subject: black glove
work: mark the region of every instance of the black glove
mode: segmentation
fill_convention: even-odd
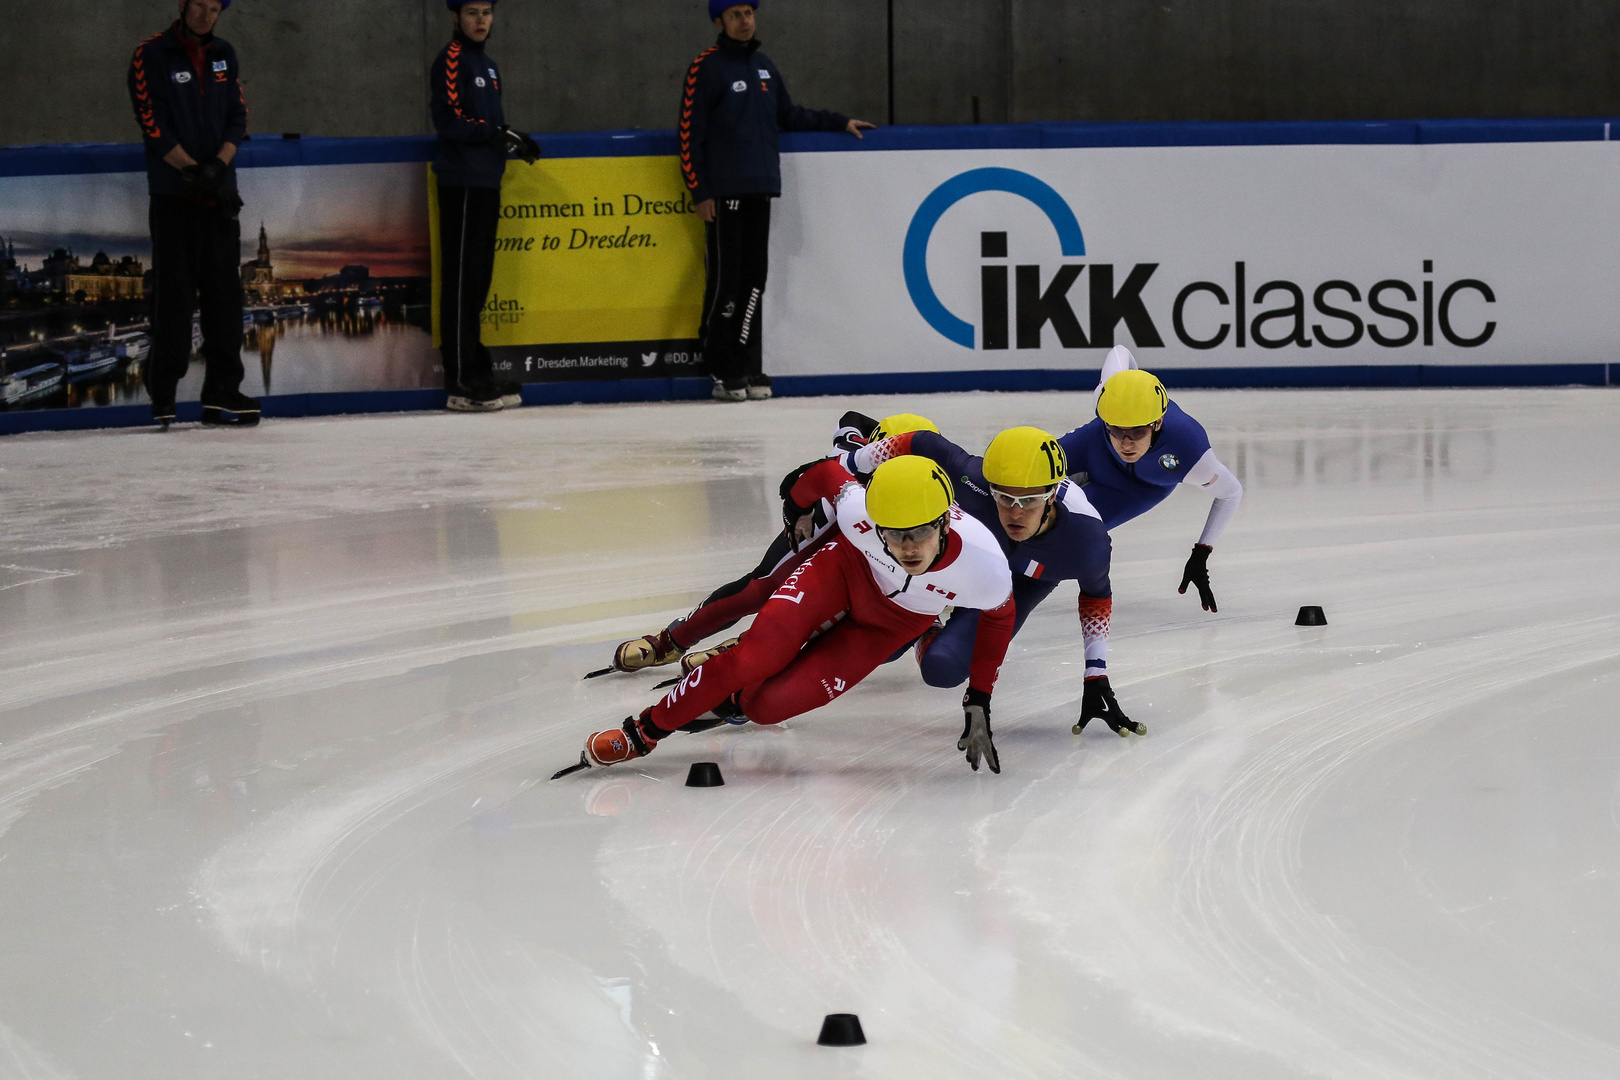
[[[1196,586],[1203,609],[1214,613],[1218,610],[1215,598],[1211,589],[1207,563],[1213,547],[1199,543],[1194,545],[1190,557],[1185,565],[1183,579],[1178,590],[1178,594],[1185,594],[1190,583]]]
[[[975,772],[982,756],[992,773],[1000,774],[998,754],[994,745],[990,719],[990,694],[970,687],[963,698],[964,718],[964,729],[957,748],[966,752],[966,761]]]
[[[228,175],[229,167],[215,155],[196,167],[191,184],[193,193],[202,197],[212,198],[217,196],[221,185]]]
[[[1121,710],[1107,676],[1099,676],[1085,679],[1084,685],[1081,716],[1071,729],[1074,734],[1080,734],[1088,722],[1093,719],[1102,719],[1114,733],[1124,737],[1131,733],[1146,735],[1145,725],[1131,721]]]
[[[851,452],[868,443],[879,422],[858,412],[852,410],[844,414],[840,419],[838,429],[834,439],[834,446],[843,451]]]
[[[811,512],[815,507],[801,507],[793,500],[792,489],[805,473],[826,459],[819,459],[800,466],[786,475],[779,486],[779,495],[782,505],[782,512],[785,529],[796,550],[797,544],[794,534],[796,524],[804,515]]]
[[[541,157],[541,147],[531,136],[501,125],[497,130],[503,140],[505,153],[519,158],[528,164],[534,164]]]

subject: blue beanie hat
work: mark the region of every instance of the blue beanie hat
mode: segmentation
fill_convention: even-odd
[[[720,18],[723,12],[733,6],[737,6],[741,3],[745,3],[757,10],[759,5],[758,0],[709,0],[709,13],[711,20]]]

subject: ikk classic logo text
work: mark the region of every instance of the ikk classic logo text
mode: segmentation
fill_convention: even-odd
[[[905,284],[916,310],[935,332],[968,350],[1042,349],[1048,326],[1062,349],[1110,349],[1122,322],[1137,349],[1163,348],[1164,300],[1170,290],[1150,287],[1160,270],[1160,263],[1135,263],[1120,281],[1113,263],[1077,261],[1088,255],[1082,229],[1072,207],[1051,185],[1027,172],[988,166],[960,173],[936,187],[917,207],[905,237],[902,260]],[[1484,281],[1465,277],[1436,288],[1433,259],[1424,259],[1421,279],[1383,278],[1363,288],[1351,280],[1332,278],[1310,287],[1288,280],[1266,280],[1251,289],[1249,263],[1237,259],[1227,281],[1197,280],[1178,288],[1169,304],[1169,325],[1179,343],[1189,349],[1351,347],[1365,340],[1388,349],[1436,345],[1436,336],[1461,349],[1482,346],[1495,334],[1497,322],[1487,317],[1496,301],[1495,291]],[[947,308],[934,289],[927,266],[928,245],[944,213],[964,199],[987,192],[1006,192],[1035,204],[1054,230],[1063,262],[1053,270],[1037,264],[1008,265],[1008,232],[987,230],[980,233],[980,321],[978,327]],[[1086,279],[1084,324],[1070,294],[1083,275]]]

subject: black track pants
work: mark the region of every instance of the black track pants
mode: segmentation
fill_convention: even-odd
[[[149,204],[149,224],[152,241],[153,286],[150,351],[142,372],[148,396],[156,404],[172,405],[178,383],[187,371],[192,353],[192,315],[199,310],[206,370],[201,396],[204,402],[239,389],[244,376],[241,354],[242,341],[243,293],[240,275],[240,227],[237,219],[224,216],[219,210],[172,195],[153,195]]]
[[[771,197],[760,195],[716,200],[716,219],[706,224],[706,258],[707,272],[702,330],[703,347],[709,370],[717,378],[733,381],[762,374],[762,305],[767,276]]]
[[[480,320],[492,280],[500,202],[499,189],[438,185],[441,284],[439,333],[446,387],[487,387],[493,378],[491,354],[480,340]]]

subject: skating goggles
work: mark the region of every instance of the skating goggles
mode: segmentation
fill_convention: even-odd
[[[1130,428],[1123,428],[1110,425],[1105,425],[1108,435],[1113,439],[1124,442],[1130,442],[1139,441],[1150,437],[1155,429],[1154,425],[1150,425]]]
[[[903,529],[878,527],[877,532],[885,544],[905,544],[919,545],[938,536],[943,520],[943,516],[933,521],[916,527]]]
[[[1043,492],[1020,496],[1016,496],[992,486],[991,491],[997,505],[1003,508],[1021,511],[1039,506],[1049,501],[1058,489],[1054,486]]]

